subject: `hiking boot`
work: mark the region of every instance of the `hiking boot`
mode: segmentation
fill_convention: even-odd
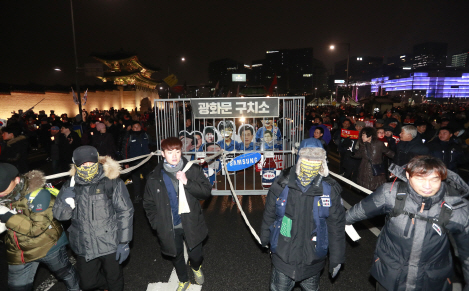
[[[188,289],[190,285],[190,284],[189,280],[188,282],[179,282],[178,287],[176,290],[177,291],[184,291]]]
[[[204,282],[204,276],[200,266],[198,271],[197,269],[197,271],[192,268],[191,268],[194,274],[194,277],[197,284],[202,285]]]

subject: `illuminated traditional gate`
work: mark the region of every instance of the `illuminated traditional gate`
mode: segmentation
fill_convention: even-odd
[[[169,137],[179,137],[183,142],[183,154],[188,160],[205,158],[218,152],[221,148],[225,150],[227,162],[240,155],[247,153],[257,152],[262,154],[262,160],[255,165],[240,171],[226,173],[222,166],[222,159],[217,159],[208,164],[202,164],[205,173],[213,186],[212,195],[231,195],[231,191],[228,181],[228,174],[233,184],[234,190],[238,195],[265,195],[268,189],[263,187],[261,181],[262,165],[266,159],[273,158],[276,164],[277,172],[294,164],[296,157],[293,149],[298,146],[304,135],[304,124],[305,102],[304,97],[261,97],[227,98],[163,99],[155,99],[155,111],[157,147],[160,151],[160,141]]]

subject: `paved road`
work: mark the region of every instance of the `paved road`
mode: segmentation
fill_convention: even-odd
[[[270,278],[270,255],[258,245],[246,226],[237,207],[229,196],[214,196],[202,204],[209,230],[209,236],[204,246],[205,260],[203,267],[206,278],[202,290],[206,291],[215,290],[268,290]],[[150,227],[141,204],[135,205],[134,239],[131,245],[131,255],[124,265],[125,290],[146,290],[149,283],[162,282],[167,282],[173,269],[171,262],[162,257],[157,239]],[[348,238],[346,248],[346,263],[336,279],[331,280],[326,270],[321,278],[321,290],[374,290],[374,280],[370,277],[369,273],[376,241],[376,236],[368,230],[371,224],[380,228],[384,222],[382,217],[369,222],[354,225],[362,239],[357,242],[352,242]],[[261,223],[265,200],[265,196],[244,196],[242,200],[243,209],[254,228],[258,230]],[[359,194],[344,184],[343,199],[352,205],[362,199],[365,194]],[[0,244],[0,282],[6,282],[7,266],[5,260],[4,244]],[[50,274],[46,268],[40,266],[35,281],[35,287],[50,278]],[[331,171],[337,172],[338,163],[337,156],[331,154],[329,158]],[[49,289],[55,291],[66,290],[63,284],[59,282]],[[1,290],[7,290],[6,286],[2,284]],[[293,290],[301,290],[298,286]],[[48,166],[41,163],[42,167]]]

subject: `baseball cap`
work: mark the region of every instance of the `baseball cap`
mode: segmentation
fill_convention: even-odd
[[[95,147],[86,145],[87,146],[81,146],[74,150],[73,155],[73,161],[75,165],[80,166],[84,163],[87,162],[91,162],[95,163],[98,162],[98,156],[99,156],[96,148]]]

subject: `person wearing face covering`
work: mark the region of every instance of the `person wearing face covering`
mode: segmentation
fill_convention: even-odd
[[[70,173],[71,179],[65,182],[58,195],[53,208],[54,217],[61,221],[71,220],[71,225],[68,229],[71,248],[77,256],[76,266],[80,279],[80,287],[84,290],[106,289],[111,290],[124,290],[124,281],[121,263],[126,260],[130,252],[129,244],[132,239],[133,229],[133,219],[134,209],[124,182],[119,177],[120,165],[114,160],[107,156],[99,157],[97,150],[91,146],[80,146],[73,153],[73,159],[74,163],[71,167]]]
[[[318,139],[310,138],[300,144],[298,161],[295,165],[282,171],[269,189],[266,202],[260,234],[261,244],[265,247],[269,247],[272,254],[272,270],[270,286],[270,290],[277,291],[288,291],[293,289],[297,282],[303,290],[314,291],[319,289],[320,274],[326,263],[327,254],[329,253],[329,268],[332,278],[336,276],[345,260],[345,211],[341,201],[342,188],[336,181],[329,177],[329,172],[326,160],[326,153]]]

